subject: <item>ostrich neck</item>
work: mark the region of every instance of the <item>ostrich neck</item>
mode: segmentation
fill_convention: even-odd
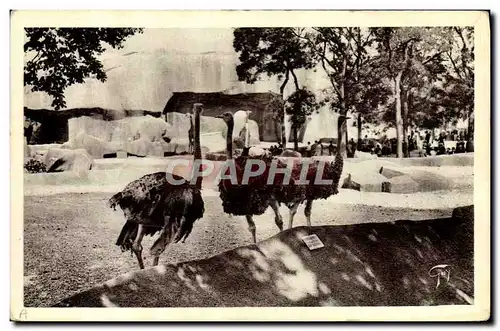
[[[249,140],[249,133],[248,116],[247,116],[244,127],[245,129],[245,135],[244,140],[245,138],[244,144],[245,148],[248,148],[250,143]]]
[[[194,127],[194,166],[198,166],[199,168],[199,172],[197,173],[201,173],[202,169],[202,157],[200,141],[200,114],[197,112],[195,112]],[[196,188],[201,189],[203,177],[202,176],[198,176],[196,180]]]
[[[231,120],[227,122],[227,126],[226,145],[226,151],[227,159],[232,159],[233,155],[233,138],[232,140],[234,126],[234,122],[235,121]]]

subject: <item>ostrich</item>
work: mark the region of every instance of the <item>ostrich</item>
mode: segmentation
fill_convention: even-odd
[[[169,243],[174,242],[185,241],[192,229],[194,222],[202,217],[204,213],[204,202],[201,194],[202,178],[199,171],[195,172],[195,167],[201,167],[200,124],[200,115],[203,110],[203,104],[194,104],[193,108],[195,120],[194,129],[194,151],[193,174],[198,174],[191,182],[183,177],[171,173],[161,172],[146,175],[130,183],[120,192],[112,196],[109,200],[110,207],[116,210],[116,204],[123,210],[126,221],[116,242],[117,246],[121,247],[122,251],[130,250],[136,255],[140,269],[144,269],[141,241],[145,235],[154,235],[160,231],[160,235],[149,251],[153,256],[153,266],[158,265],[159,257]]]
[[[284,203],[290,210],[288,228],[292,228],[293,224],[293,219],[297,211],[298,207],[302,202],[306,202],[304,213],[306,217],[308,226],[312,225],[310,220],[313,201],[319,199],[326,199],[333,195],[338,194],[338,187],[340,178],[343,168],[343,157],[340,148],[343,138],[347,129],[346,123],[347,117],[341,114],[338,118],[338,146],[334,162],[328,162],[316,160],[312,164],[308,165],[301,162],[294,164],[291,177],[296,180],[300,178],[302,167],[309,166],[306,178],[309,182],[308,184],[301,184],[297,181],[293,182],[279,190],[275,192],[274,196],[278,203]],[[315,184],[316,177],[325,180],[331,180],[332,184]],[[318,171],[321,171],[320,176],[317,176]]]
[[[246,142],[242,155],[233,159],[233,142],[232,138],[234,125],[234,118],[232,112],[226,112],[216,117],[223,119],[227,126],[226,144],[227,162],[234,162],[238,181],[240,183],[247,160],[252,159],[260,159],[266,163],[266,170],[259,176],[251,178],[247,185],[232,184],[230,179],[221,179],[218,186],[224,212],[233,215],[245,216],[247,221],[249,230],[252,236],[253,243],[256,243],[256,228],[253,219],[253,215],[262,215],[270,205],[276,215],[275,222],[281,232],[283,229],[283,221],[278,209],[278,204],[273,194],[274,191],[279,184],[268,185],[267,182],[269,166],[273,159],[270,155],[266,154],[255,156],[249,156],[249,148]]]

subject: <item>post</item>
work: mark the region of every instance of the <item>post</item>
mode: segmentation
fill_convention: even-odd
[[[249,147],[249,137],[250,139],[249,130],[249,126],[248,122],[249,116],[251,112],[247,110],[246,113],[245,128],[245,147]]]

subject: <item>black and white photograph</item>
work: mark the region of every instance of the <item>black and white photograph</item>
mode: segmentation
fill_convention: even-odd
[[[14,12],[11,16],[12,55],[11,62],[12,82],[11,137],[12,159],[11,270],[11,319],[17,321],[100,320],[337,320],[487,320],[490,316],[490,167],[490,33],[488,12],[293,12],[83,12]],[[195,308],[217,308],[210,317]],[[147,308],[162,308],[153,315]],[[104,308],[88,312],[83,308]]]

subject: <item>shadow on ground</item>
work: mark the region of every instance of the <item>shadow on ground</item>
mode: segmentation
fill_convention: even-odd
[[[55,307],[239,307],[262,306],[384,306],[473,304],[474,289],[473,246],[473,206],[456,208],[451,218],[420,221],[400,221],[389,223],[373,223],[339,226],[298,227],[280,233],[255,245],[244,246],[209,258],[131,272],[110,280],[104,284],[70,297],[58,303]],[[301,237],[312,233],[317,234],[326,247],[311,251],[303,244]],[[439,285],[435,271],[428,273],[433,266],[448,264],[449,280],[445,271],[441,276]]]

